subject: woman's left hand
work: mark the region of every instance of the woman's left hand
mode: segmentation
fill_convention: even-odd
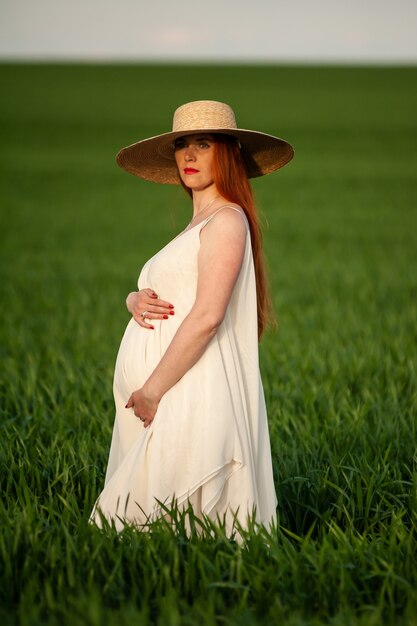
[[[151,424],[155,416],[159,403],[160,402],[147,396],[142,388],[132,393],[126,405],[126,408],[133,408],[135,414],[143,423],[145,428]]]

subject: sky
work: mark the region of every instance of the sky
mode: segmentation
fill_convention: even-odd
[[[122,61],[196,61],[382,63],[417,64],[417,0],[159,0],[0,0],[0,60]]]

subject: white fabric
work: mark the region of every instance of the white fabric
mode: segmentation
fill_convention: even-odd
[[[114,392],[116,415],[104,489],[98,499],[90,519],[101,526],[99,510],[121,530],[125,521],[138,525],[162,515],[157,500],[169,504],[174,496],[179,505],[187,505],[188,500],[195,505],[196,513],[203,513],[214,519],[225,518],[231,531],[233,512],[244,527],[255,506],[257,521],[267,526],[276,519],[276,499],[273,481],[269,434],[258,356],[256,288],[249,229],[247,233],[243,263],[222,324],[197,363],[162,398],[153,422],[148,428],[125,405],[132,392],[143,385],[163,355],[179,326],[189,312],[195,300],[197,281],[197,265],[201,230],[217,212],[206,220],[176,237],[146,263],[139,277],[138,288],[150,287],[162,298],[175,303],[175,315],[166,320],[153,320],[154,330],[143,329],[132,318],[126,328],[118,353],[114,377]]]

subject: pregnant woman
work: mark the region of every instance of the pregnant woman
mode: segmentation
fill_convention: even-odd
[[[159,183],[182,184],[192,199],[193,216],[187,227],[144,265],[138,280],[138,291],[129,295],[127,303],[132,316],[124,334],[117,357],[114,379],[116,416],[104,488],[92,512],[91,520],[100,526],[104,517],[120,530],[127,523],[146,530],[148,521],[166,514],[160,503],[169,506],[175,500],[180,508],[191,504],[196,515],[223,519],[228,533],[233,533],[235,518],[244,528],[253,512],[258,523],[268,526],[275,520],[276,505],[267,417],[258,359],[258,341],[268,320],[269,299],[264,270],[260,229],[248,178],[270,173],[285,165],[293,157],[293,149],[285,140],[259,132],[237,128],[234,113],[228,105],[211,100],[186,103],[175,111],[172,132],[140,141],[121,150],[117,156],[119,166],[139,177]]]

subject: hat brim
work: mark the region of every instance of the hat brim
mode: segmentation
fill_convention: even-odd
[[[157,183],[179,185],[180,179],[174,156],[173,141],[179,137],[192,134],[226,134],[235,137],[240,141],[242,153],[246,166],[248,177],[253,178],[271,173],[284,166],[292,159],[294,152],[293,147],[283,139],[261,132],[243,129],[217,128],[209,129],[205,128],[200,130],[171,132],[152,137],[135,143],[121,149],[116,156],[116,160],[119,166],[129,172],[143,179]]]

